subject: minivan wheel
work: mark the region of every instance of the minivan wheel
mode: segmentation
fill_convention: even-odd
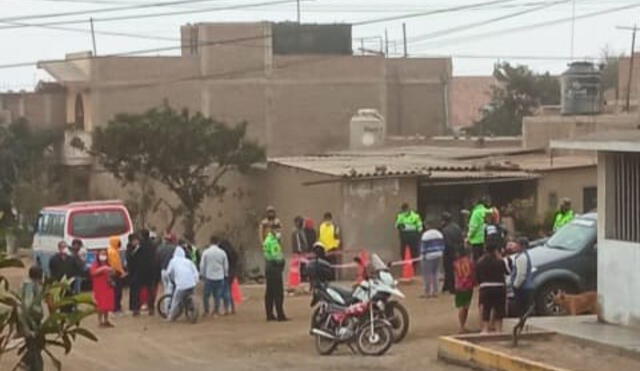
[[[544,285],[538,292],[535,299],[536,303],[536,310],[539,315],[550,316],[557,316],[566,314],[563,308],[562,308],[553,302],[553,297],[563,291],[569,294],[575,293],[578,291],[575,286],[567,282],[559,281],[554,281]]]

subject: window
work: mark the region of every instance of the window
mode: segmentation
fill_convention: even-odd
[[[640,154],[624,153],[626,154],[611,154],[611,160],[606,162],[609,167],[607,170],[607,218],[605,234],[607,238],[623,241],[634,242],[640,242]]]
[[[125,213],[121,210],[100,210],[98,211],[79,211],[71,213],[71,236],[82,238],[88,238],[109,237],[115,235],[120,235],[128,232],[129,226]]]
[[[596,211],[597,207],[597,187],[584,187],[583,190],[583,213],[587,213],[589,212]]]
[[[64,233],[64,226],[65,214],[58,214],[46,213],[41,215],[38,221],[38,233],[42,235],[55,236],[59,237],[63,237]]]
[[[550,192],[548,195],[548,209],[551,210],[556,210],[558,207],[558,196],[556,192]]]
[[[83,99],[81,94],[77,94],[76,96],[75,105],[75,124],[77,129],[84,130],[85,121],[85,117]]]

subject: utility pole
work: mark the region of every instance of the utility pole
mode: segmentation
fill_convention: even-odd
[[[384,43],[385,41],[385,46],[384,53],[385,51],[385,56],[388,56],[389,52],[389,47],[388,32],[386,28],[385,29],[385,38]]]
[[[631,30],[632,34],[631,51],[629,63],[628,78],[627,84],[626,91],[625,112],[630,112],[630,100],[631,88],[633,79],[633,75],[635,47],[636,34],[637,30],[637,24],[632,27],[616,27],[619,29],[627,30]]]
[[[402,26],[403,32],[403,38],[404,54],[404,58],[408,58],[407,42],[406,27],[406,23],[403,22]]]
[[[627,112],[630,112],[630,98],[633,72],[634,62],[635,47],[635,43],[637,28],[634,24],[632,35],[631,53],[630,55],[629,68],[627,88],[626,101],[625,108]]]
[[[95,40],[94,24],[93,19],[94,18],[90,17],[90,24],[92,40],[93,50],[93,55],[96,56],[97,56],[96,39]]]
[[[575,20],[575,0],[572,0],[572,15],[571,32],[570,53],[571,60],[575,59],[574,58],[574,50]]]
[[[297,23],[300,24],[301,22],[301,15],[300,4],[300,0],[297,0]]]

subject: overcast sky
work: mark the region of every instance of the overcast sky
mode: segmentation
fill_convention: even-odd
[[[314,23],[341,22],[354,23],[353,38],[367,37],[366,48],[379,49],[379,40],[372,37],[384,35],[386,29],[391,41],[390,52],[402,53],[402,23],[406,22],[410,56],[453,55],[454,75],[489,75],[497,59],[529,65],[537,71],[563,72],[571,55],[572,21],[542,24],[573,17],[573,0],[301,0],[302,22]],[[23,16],[94,10],[141,4],[154,4],[178,0],[0,0],[0,65],[63,58],[65,53],[92,49],[88,18],[93,15],[97,32],[117,32],[165,39],[160,40],[97,34],[98,55],[178,45],[179,26],[187,22],[272,21],[296,20],[296,5],[294,1],[236,10],[213,10],[218,7],[276,2],[276,0],[196,0],[175,5],[49,18],[15,19]],[[615,26],[630,26],[640,20],[640,1],[618,0],[575,0],[575,34],[573,54],[575,58],[598,57],[605,46],[616,53],[629,52],[631,32],[620,30]],[[46,74],[32,66],[17,68],[0,68],[0,90],[30,89],[39,78],[47,78]],[[70,20],[88,20],[84,23],[50,26],[83,29],[79,33],[36,27],[5,28],[13,22],[36,24]],[[106,21],[104,17],[197,11],[192,13],[149,18]],[[395,15],[398,19],[366,23]],[[454,9],[474,4],[480,4],[474,8]],[[360,47],[360,41],[354,41],[354,50]],[[610,10],[627,7],[614,13]],[[579,19],[590,14],[599,15]]]

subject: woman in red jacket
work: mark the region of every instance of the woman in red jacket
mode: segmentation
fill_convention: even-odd
[[[100,327],[115,327],[109,320],[108,317],[109,312],[113,312],[115,308],[115,294],[112,276],[113,270],[108,263],[108,256],[106,250],[99,250],[96,260],[90,268],[90,272],[92,280],[93,292],[97,310]]]

